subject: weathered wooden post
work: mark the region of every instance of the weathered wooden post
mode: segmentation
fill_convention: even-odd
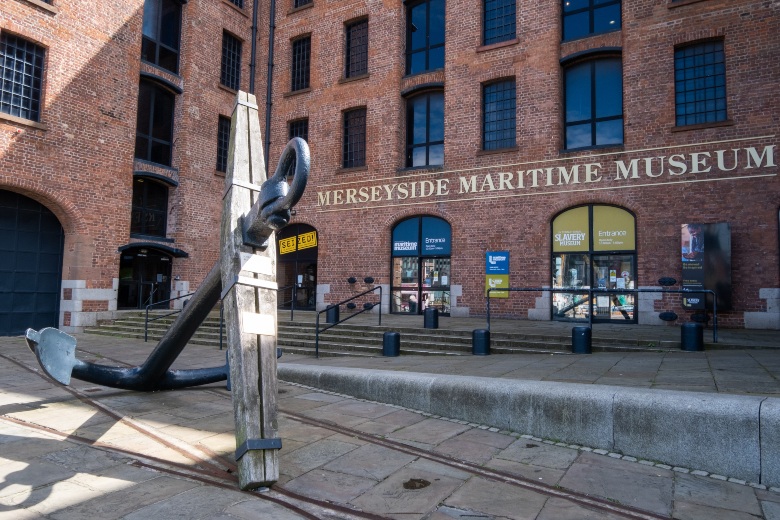
[[[259,188],[266,178],[256,99],[254,95],[239,92],[232,119],[221,229],[221,268],[222,292],[236,432],[238,474],[241,490],[272,485],[279,477],[278,453],[281,443],[277,431],[277,392],[276,329],[277,286],[275,274],[276,250],[274,240],[270,240],[262,250],[244,245],[244,218],[250,211],[259,194]]]

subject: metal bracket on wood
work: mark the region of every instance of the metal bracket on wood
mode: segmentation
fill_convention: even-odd
[[[282,443],[280,438],[270,438],[268,439],[248,439],[235,451],[235,460],[239,461],[248,451],[253,450],[282,449]]]

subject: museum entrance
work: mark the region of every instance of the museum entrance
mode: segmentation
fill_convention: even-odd
[[[314,227],[304,224],[290,224],[277,233],[277,281],[280,291],[277,299],[279,308],[290,308],[295,294],[295,309],[314,310],[316,305],[318,234]],[[293,292],[293,284],[297,284],[297,288]]]
[[[393,230],[392,247],[391,313],[421,315],[426,308],[436,308],[441,315],[449,315],[451,307],[450,291],[451,275],[451,227],[444,219],[428,216],[420,216],[406,219],[395,226]]]
[[[168,300],[170,298],[171,282],[172,257],[166,253],[146,247],[129,247],[121,251],[119,284],[117,304],[119,309],[143,309],[148,305]],[[167,308],[167,304],[162,304],[162,307]]]
[[[603,205],[586,205],[567,210],[555,217],[552,223],[552,316],[554,320],[569,321],[587,320],[592,317],[592,322],[637,323],[636,306],[637,302],[636,283],[635,218],[631,213],[619,207]],[[590,295],[590,288],[598,289],[597,294]]]

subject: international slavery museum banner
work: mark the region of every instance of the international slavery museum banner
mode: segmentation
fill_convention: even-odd
[[[436,202],[455,202],[483,199],[496,199],[581,191],[612,190],[625,188],[775,177],[778,175],[775,136],[756,137],[604,154],[597,154],[452,171],[436,171],[381,179],[324,185],[317,192],[317,210],[324,212],[431,203],[433,198]]]

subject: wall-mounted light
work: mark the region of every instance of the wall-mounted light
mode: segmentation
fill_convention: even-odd
[[[357,282],[357,279],[354,277],[349,277],[347,280],[347,281],[349,284],[353,284]]]
[[[368,284],[373,284],[374,282],[374,278],[369,276],[364,278],[364,282]]]

